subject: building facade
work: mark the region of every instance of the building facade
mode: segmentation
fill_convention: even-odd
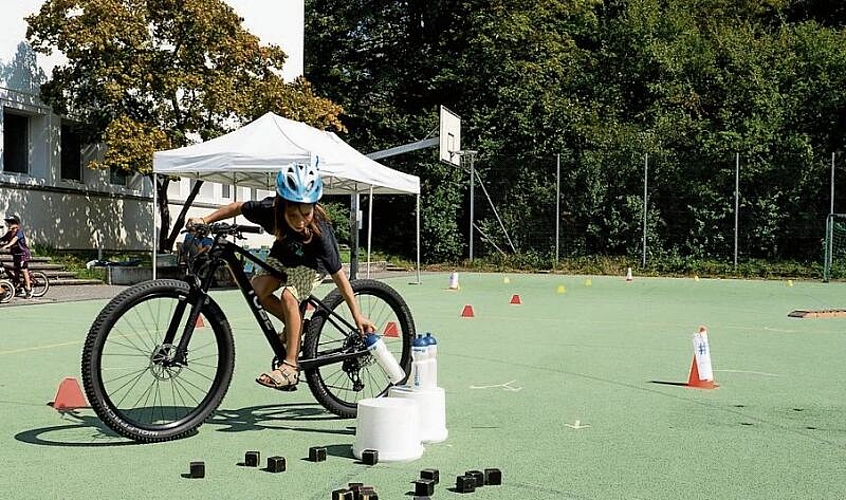
[[[48,79],[53,68],[61,62],[61,56],[45,57],[34,53],[26,42],[26,17],[38,11],[44,0],[17,0],[4,3],[0,24],[0,181],[0,214],[18,214],[34,245],[64,250],[146,251],[154,247],[152,184],[147,177],[86,168],[89,161],[102,155],[102,147],[83,145],[74,133],[70,121],[56,114],[38,98],[40,85]],[[302,75],[304,0],[225,0],[244,20],[244,27],[263,41],[281,46],[288,56],[283,73],[287,80]],[[188,215],[202,215],[224,203],[262,198],[272,193],[205,182]],[[168,194],[172,218],[179,214],[192,186],[188,179],[170,183]],[[250,243],[259,244],[266,242],[260,237]]]

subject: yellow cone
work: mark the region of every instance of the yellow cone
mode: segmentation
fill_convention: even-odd
[[[787,284],[788,284],[789,287],[792,287],[793,286],[793,282],[792,280],[788,280]]]
[[[694,281],[698,282],[700,279],[698,275],[695,275],[694,277]]]
[[[587,286],[592,286],[592,280],[589,278],[585,280],[584,285]]]
[[[566,289],[564,285],[559,285],[557,289],[557,293],[559,294],[563,294],[566,293]]]
[[[503,278],[503,283],[507,284],[511,282],[510,281],[509,276],[508,278],[507,276]]]

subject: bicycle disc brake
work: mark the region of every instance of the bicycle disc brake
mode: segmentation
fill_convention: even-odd
[[[167,380],[178,376],[185,364],[176,362],[171,356],[171,353],[175,352],[176,347],[171,344],[163,344],[155,348],[151,354],[149,368],[154,377],[159,380]]]

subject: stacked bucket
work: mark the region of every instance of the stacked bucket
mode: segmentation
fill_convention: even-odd
[[[437,385],[437,341],[430,333],[416,337],[412,343],[412,368],[405,385],[394,386],[389,389],[388,397],[359,400],[355,443],[352,450],[355,457],[361,459],[362,452],[367,449],[378,450],[380,461],[412,461],[421,457],[423,452],[422,443],[437,443],[446,440],[448,435],[445,419],[445,391]],[[381,365],[380,356],[374,350]]]

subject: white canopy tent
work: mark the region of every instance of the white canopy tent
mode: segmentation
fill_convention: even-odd
[[[287,119],[272,113],[268,113],[254,121],[230,133],[196,145],[154,153],[153,164],[154,176],[159,174],[199,179],[211,182],[275,191],[275,176],[281,167],[293,162],[307,162],[313,154],[317,156],[324,184],[324,194],[370,194],[370,211],[368,228],[372,227],[373,194],[417,194],[417,263],[418,283],[420,278],[420,186],[418,177],[391,169],[367,157],[350,146],[333,133],[319,130],[300,122]],[[154,189],[154,231],[157,226],[156,189]],[[370,260],[370,229],[368,229],[368,263]],[[154,247],[154,275],[156,252]]]

